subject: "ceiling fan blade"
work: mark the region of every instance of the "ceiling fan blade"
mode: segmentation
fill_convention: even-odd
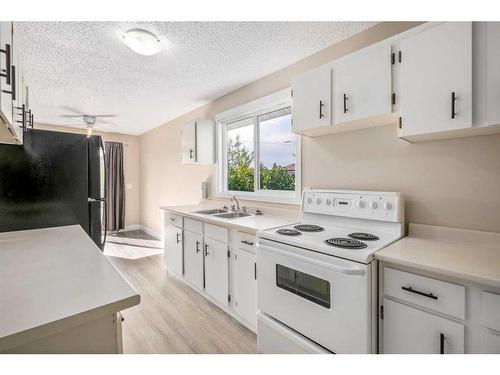
[[[60,115],[60,117],[67,118],[82,118],[82,115]]]
[[[59,108],[73,113],[75,114],[79,114],[81,117],[84,113],[83,112],[75,108],[66,106],[60,106]]]
[[[117,117],[117,115],[109,114],[103,114],[101,115],[92,115],[90,116],[97,117]]]

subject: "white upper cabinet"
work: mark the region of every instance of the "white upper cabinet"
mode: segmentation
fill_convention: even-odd
[[[392,115],[391,92],[391,48],[389,43],[383,42],[366,48],[342,58],[336,62],[333,72],[334,104],[334,125],[349,122],[366,120],[375,125],[377,121],[385,123],[394,122],[396,118]]]
[[[8,122],[8,124],[12,125],[12,97],[11,93],[7,93],[4,91],[11,92],[14,81],[12,73],[12,67],[14,63],[13,59],[12,36],[12,22],[0,22],[0,50],[2,51],[0,54],[0,103],[1,115],[4,120]]]
[[[496,125],[500,124],[500,22],[487,22],[486,25],[486,67],[487,101],[486,105],[487,115],[487,125]]]
[[[394,90],[396,97],[398,115],[401,119],[398,129],[398,136],[410,140],[419,140],[432,139],[437,134],[455,130],[471,128],[472,124],[472,22],[447,22],[429,28],[423,31],[404,38],[394,44],[395,61],[394,70]]]
[[[387,124],[391,122],[395,123],[395,118],[392,114],[391,93],[391,53],[389,43],[383,42],[363,49],[330,63],[292,78],[293,102],[292,114],[293,118],[293,132],[308,136],[314,136]]]
[[[14,29],[13,35],[12,58],[15,69],[15,95],[12,102],[13,107],[12,112],[12,124],[15,132],[21,143],[23,143],[24,125],[27,125],[27,112],[28,108],[25,106],[25,83],[23,67],[18,41],[19,35]]]
[[[210,164],[215,162],[215,131],[214,122],[211,120],[197,120],[185,124],[182,129],[182,164]]]
[[[306,72],[292,79],[292,95],[293,101],[292,112],[293,122],[292,126],[295,133],[307,135],[317,135],[327,133],[331,130],[332,118],[332,110],[331,106],[332,98],[332,75],[331,66],[325,65],[311,71]]]

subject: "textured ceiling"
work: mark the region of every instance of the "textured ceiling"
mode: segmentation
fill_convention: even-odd
[[[36,121],[61,125],[74,125],[78,121],[60,117],[77,111],[89,114],[113,114],[118,117],[105,119],[116,123],[106,129],[110,131],[138,135],[266,75],[271,73],[374,25],[374,22],[162,22],[148,23],[96,22],[15,22],[19,33],[25,72],[29,80],[30,90],[30,103],[36,117]],[[156,34],[162,41],[164,48],[157,56],[138,56],[122,43],[121,37],[126,30],[137,27],[144,28]]]

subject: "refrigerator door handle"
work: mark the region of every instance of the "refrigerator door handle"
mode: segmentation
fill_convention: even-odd
[[[92,198],[88,198],[88,203],[103,202],[104,204],[104,236],[103,240],[101,244],[101,248],[103,249],[107,239],[107,198],[98,198],[100,199]],[[90,216],[90,225],[92,228],[92,216]]]
[[[104,204],[104,208],[103,206],[104,212],[104,235],[102,244],[102,248],[104,251],[104,248],[107,238],[107,200],[105,197],[103,200]]]

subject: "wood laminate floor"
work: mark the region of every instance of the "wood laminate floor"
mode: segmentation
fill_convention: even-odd
[[[141,301],[139,305],[121,312],[125,319],[123,326],[123,344],[125,353],[256,353],[256,335],[230,316],[204,298],[174,276],[167,276],[162,254],[149,255],[150,250],[157,251],[158,241],[141,231],[129,231],[110,236],[104,252],[113,263],[141,295]]]

